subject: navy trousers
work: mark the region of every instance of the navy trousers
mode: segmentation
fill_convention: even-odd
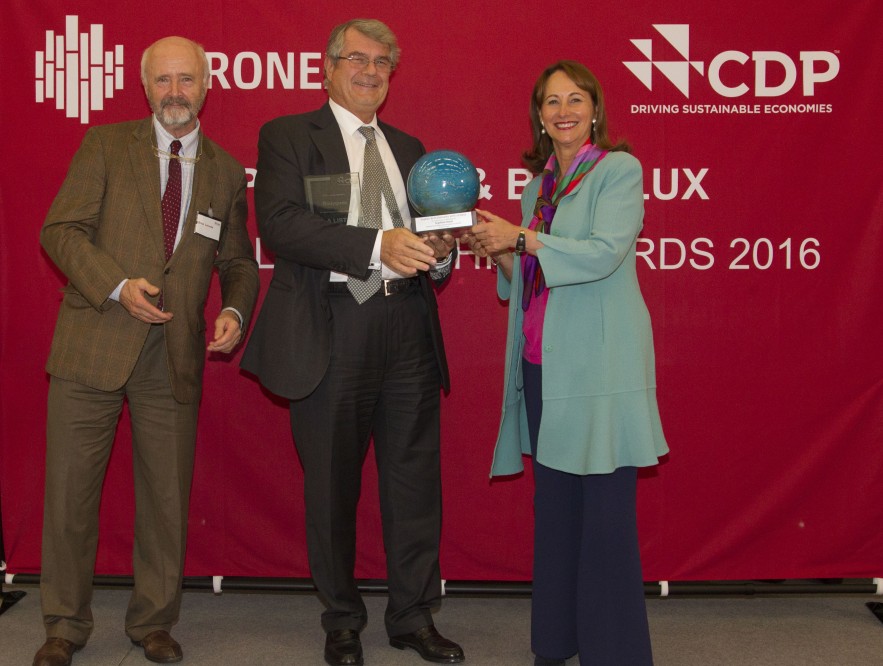
[[[609,474],[576,475],[546,467],[536,462],[537,442],[542,412],[542,366],[523,361],[526,408],[533,456],[535,527],[531,629],[533,653],[548,658],[566,659],[578,653],[581,665],[618,666],[643,666],[653,664],[643,585],[637,529],[636,502],[637,468],[620,468]]]

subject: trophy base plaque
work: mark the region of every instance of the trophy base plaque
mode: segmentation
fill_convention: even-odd
[[[414,232],[418,234],[432,232],[439,232],[457,230],[462,230],[473,226],[476,222],[476,214],[474,210],[462,212],[418,217],[413,218],[413,222]]]

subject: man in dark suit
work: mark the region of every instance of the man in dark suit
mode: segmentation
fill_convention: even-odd
[[[244,167],[202,134],[197,117],[205,97],[209,72],[203,48],[188,40],[171,36],[148,47],[142,60],[142,81],[154,115],[144,120],[90,128],[41,229],[41,244],[68,279],[47,366],[50,376],[47,423],[47,456],[41,582],[42,609],[48,639],[35,656],[34,666],[63,666],[86,643],[93,626],[90,602],[97,543],[101,487],[124,399],[128,402],[131,420],[136,510],[133,562],[134,587],[126,617],[126,634],[154,662],[180,661],[181,648],[168,633],[179,615],[189,497],[206,345],[204,306],[213,270],[219,273],[223,304],[212,330],[208,351],[230,353],[242,337],[259,289],[257,267],[246,228],[247,211]]]
[[[440,284],[450,275],[455,243],[451,235],[422,237],[412,233],[404,180],[424,149],[420,141],[376,119],[400,52],[394,34],[380,21],[358,19],[336,27],[329,38],[324,69],[329,102],[315,112],[278,118],[264,125],[260,134],[255,199],[261,241],[275,253],[275,273],[242,363],[271,391],[290,400],[291,429],[304,471],[308,550],[312,576],[326,606],[321,623],[326,633],[325,660],[331,665],[364,663],[358,632],[366,625],[366,609],[354,580],[356,508],[360,492],[362,465],[372,434],[378,471],[389,594],[385,622],[391,646],[415,649],[427,660],[443,663],[463,662],[463,649],[436,632],[430,610],[441,597],[438,553],[440,536],[439,387],[448,388],[449,381],[432,282]],[[312,213],[305,191],[305,178],[356,172],[360,175],[362,215],[350,215],[347,225]]]

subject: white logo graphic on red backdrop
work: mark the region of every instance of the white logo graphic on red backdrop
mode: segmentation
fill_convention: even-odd
[[[51,30],[46,30],[45,50],[35,52],[36,74],[36,101],[40,103],[54,99],[56,109],[63,110],[67,118],[78,118],[82,124],[88,124],[90,111],[104,110],[104,100],[113,97],[115,91],[123,88],[123,45],[115,45],[112,50],[105,50],[103,24],[90,25],[88,32],[80,32],[78,16],[68,14],[63,35]]]
[[[665,43],[656,45],[677,56],[673,59],[654,59],[654,43],[652,39],[630,39],[631,43],[646,57],[646,61],[623,61],[624,65],[643,83],[648,90],[653,91],[654,70],[659,70],[685,97],[689,98],[690,68],[694,69],[706,80],[713,91],[722,97],[733,98],[751,94],[755,97],[780,97],[794,90],[799,90],[803,97],[814,97],[817,84],[832,81],[839,74],[840,62],[835,51],[801,50],[797,56],[774,50],[761,50],[746,52],[730,49],[720,52],[710,60],[706,69],[704,61],[690,61],[689,24],[653,24],[653,28],[665,39]]]
[[[684,60],[664,61],[653,61],[653,43],[651,39],[631,39],[632,44],[648,59],[644,61],[624,61],[623,64],[652,92],[653,71],[654,67],[662,73],[685,97],[689,97],[689,68],[693,67],[700,75],[704,73],[704,62],[689,61],[689,24],[654,24],[653,28],[682,56]]]

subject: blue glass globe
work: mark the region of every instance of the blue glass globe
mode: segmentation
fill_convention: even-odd
[[[418,160],[410,171],[407,182],[407,190],[408,198],[421,215],[428,216],[465,212],[473,209],[479,194],[479,177],[476,168],[465,156],[455,151],[438,150],[427,153]]]

